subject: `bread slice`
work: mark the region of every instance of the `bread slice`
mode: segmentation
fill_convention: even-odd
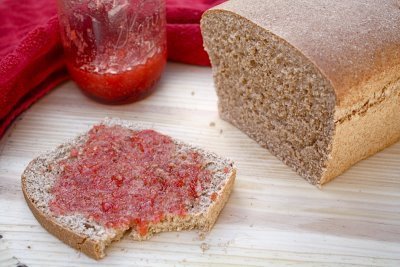
[[[397,1],[353,0],[336,1],[324,0],[280,1],[270,0],[232,0],[204,12],[201,22],[204,45],[210,56],[219,103],[220,116],[240,129],[314,185],[322,185],[342,173],[352,165],[400,140],[400,15]]]
[[[201,156],[204,163],[204,168],[212,174],[210,182],[205,185],[192,207],[188,205],[186,215],[166,214],[162,220],[156,223],[149,223],[147,233],[143,234],[138,232],[134,223],[120,227],[105,226],[104,222],[100,222],[92,217],[78,212],[71,214],[57,214],[50,207],[50,203],[55,197],[52,191],[63,170],[60,166],[60,161],[70,158],[72,149],[81,149],[88,139],[88,132],[59,146],[56,150],[38,157],[29,163],[22,175],[22,190],[29,207],[40,224],[51,233],[67,244],[81,251],[94,259],[99,259],[105,256],[105,249],[111,242],[119,239],[132,227],[130,237],[136,240],[142,240],[150,238],[153,234],[166,231],[177,231],[195,229],[208,232],[214,224],[218,216],[228,199],[234,183],[236,172],[233,162],[201,149],[172,139],[177,151],[197,152]],[[137,132],[145,129],[144,127],[133,123],[116,119],[106,119],[98,125],[108,127],[121,127]],[[75,196],[79,199],[83,196]],[[63,189],[68,190],[68,186]]]

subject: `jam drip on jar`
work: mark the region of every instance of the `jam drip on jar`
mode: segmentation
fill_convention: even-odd
[[[65,215],[77,213],[82,214],[107,227],[135,227],[136,231],[142,236],[147,234],[149,224],[162,221],[166,215],[179,216],[185,216],[190,208],[198,202],[201,191],[210,185],[212,173],[205,168],[204,158],[196,152],[179,148],[170,137],[163,135],[152,130],[133,131],[119,126],[110,126],[100,125],[94,127],[89,131],[88,138],[84,144],[71,149],[68,158],[58,162],[61,172],[52,188],[53,199],[50,204],[51,211],[58,215]]]

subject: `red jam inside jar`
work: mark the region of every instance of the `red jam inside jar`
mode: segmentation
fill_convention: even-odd
[[[164,0],[136,0],[126,1],[104,0],[100,1],[84,0],[58,0],[58,7],[62,39],[67,67],[72,78],[85,94],[101,102],[113,104],[127,103],[139,100],[152,92],[163,71],[166,61],[166,31],[165,4]]]
[[[87,95],[101,102],[114,103],[127,103],[139,100],[150,94],[153,90],[154,86],[161,76],[166,60],[166,53],[161,53],[150,58],[143,64],[134,67],[130,70],[115,74],[109,73],[102,74],[88,71],[72,65],[68,65],[68,69],[70,74],[73,79]]]
[[[107,227],[122,228],[135,227],[136,232],[143,236],[147,234],[149,224],[161,222],[166,216],[185,216],[190,208],[197,204],[204,189],[210,187],[212,172],[206,168],[205,159],[196,152],[179,148],[170,137],[161,134],[152,130],[133,131],[119,126],[110,126],[100,125],[91,129],[88,137],[84,144],[72,148],[67,158],[58,162],[58,168],[61,170],[51,190],[54,197],[50,204],[51,211],[58,215],[65,215],[77,213],[82,214]],[[215,194],[211,196],[213,202],[216,198]]]

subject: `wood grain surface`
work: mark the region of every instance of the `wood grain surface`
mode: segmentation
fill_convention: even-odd
[[[72,82],[65,83],[37,103],[14,123],[0,142],[0,233],[4,242],[0,247],[0,251],[6,251],[28,266],[174,266],[218,266],[227,265],[250,266],[289,265],[293,264],[322,266],[355,265],[380,266],[400,266],[400,142],[361,162],[320,190],[310,185],[268,152],[231,125],[219,119],[217,111],[217,99],[213,87],[211,69],[170,63],[154,94],[141,102],[120,106],[108,106],[96,103],[82,95]],[[107,116],[142,122],[172,136],[217,152],[236,161],[239,170],[233,193],[212,231],[202,241],[197,232],[163,233],[145,242],[136,242],[125,238],[108,249],[106,258],[97,262],[67,246],[45,231],[35,219],[24,201],[20,185],[20,175],[30,160],[42,153],[53,148],[62,141],[72,137]]]

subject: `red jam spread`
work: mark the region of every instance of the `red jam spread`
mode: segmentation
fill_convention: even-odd
[[[190,150],[180,151],[171,138],[151,130],[134,131],[118,126],[110,126],[101,125],[93,127],[89,132],[88,138],[84,144],[71,149],[68,158],[58,162],[61,171],[52,189],[53,199],[50,204],[51,211],[58,215],[65,215],[77,213],[82,214],[107,227],[134,227],[139,234],[143,235],[147,234],[149,224],[159,222],[167,215],[185,216],[190,208],[197,203],[202,191],[210,184],[212,173],[205,168],[205,159],[199,154]],[[215,200],[215,194],[210,197]]]
[[[166,60],[166,53],[164,52],[157,54],[150,58],[143,64],[134,66],[129,70],[112,74],[114,73],[100,73],[86,70],[68,63],[68,69],[70,74],[74,80],[83,90],[83,92],[101,102],[114,103],[127,103],[138,100],[146,96],[152,92],[154,88],[154,84],[158,81],[163,71]]]

